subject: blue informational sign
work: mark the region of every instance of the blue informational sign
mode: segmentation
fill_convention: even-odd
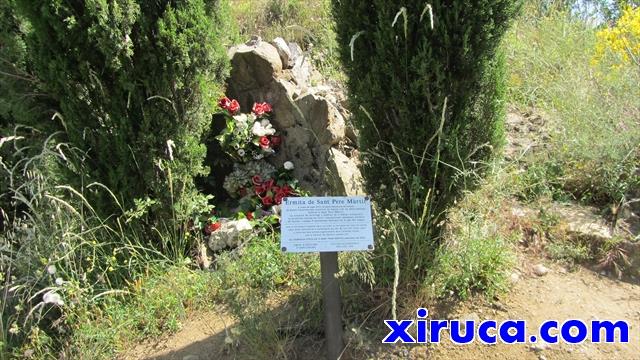
[[[370,198],[362,196],[354,196],[352,197],[289,197],[282,202],[281,219],[281,249],[285,252],[328,252],[372,250],[374,246]]]

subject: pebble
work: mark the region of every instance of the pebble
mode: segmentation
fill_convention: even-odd
[[[547,274],[550,270],[548,268],[541,264],[537,264],[533,266],[533,272],[538,276],[543,276]]]
[[[503,304],[500,302],[494,302],[492,305],[494,309],[504,312],[508,311],[507,310],[507,307]]]
[[[520,278],[520,276],[517,272],[513,272],[510,276],[510,278],[509,278],[511,283],[514,284],[518,282]]]
[[[530,349],[536,352],[540,352],[547,349],[550,346],[546,343],[542,342],[543,343],[536,344],[532,344],[530,347]]]

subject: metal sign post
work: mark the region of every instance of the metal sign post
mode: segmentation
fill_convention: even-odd
[[[343,337],[341,302],[341,295],[338,280],[336,277],[338,272],[338,259],[337,252],[320,252],[320,258],[323,298],[325,333],[327,344],[327,359],[331,360],[335,360],[339,359],[344,348]]]

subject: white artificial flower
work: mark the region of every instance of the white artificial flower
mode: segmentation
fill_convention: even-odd
[[[276,131],[272,126],[268,119],[264,119],[259,122],[258,121],[254,122],[252,129],[252,133],[257,136],[261,136],[274,135]]]
[[[233,117],[236,122],[237,126],[237,129],[245,129],[248,125],[248,119],[247,114],[241,114]]]
[[[252,129],[252,133],[256,136],[264,136],[264,129],[260,123],[261,122],[254,122]]]
[[[285,170],[293,170],[294,168],[294,164],[290,161],[286,161],[283,165]]]
[[[243,156],[245,155],[245,151],[242,149],[238,149],[238,152],[237,150],[238,155],[242,157]]]
[[[47,266],[46,270],[50,275],[54,275],[55,274],[57,269],[56,270],[56,266],[52,264],[52,265]]]
[[[265,156],[262,154],[257,154],[253,156],[255,157],[254,158],[255,160],[259,160],[263,158]]]
[[[268,119],[265,119],[261,120],[261,125],[263,128],[266,136],[267,135],[273,135],[275,134],[275,130],[272,126],[272,125]]]
[[[55,279],[55,284],[59,286],[62,286],[64,283],[63,279],[59,277]]]
[[[43,302],[47,304],[54,304],[60,306],[64,305],[64,302],[59,294],[53,291],[52,291],[45,293],[43,297]]]

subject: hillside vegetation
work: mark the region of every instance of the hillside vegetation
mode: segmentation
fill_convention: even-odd
[[[196,1],[176,12],[139,8],[136,1],[124,1],[137,10],[128,14],[161,24],[164,48],[145,40],[151,34],[137,28],[135,43],[142,42],[168,63],[156,63],[154,56],[131,57],[126,36],[110,36],[109,23],[97,5],[82,13],[100,23],[91,32],[98,40],[81,37],[87,46],[72,47],[67,32],[90,20],[42,10],[29,1],[10,0],[0,5],[0,179],[1,232],[0,239],[0,359],[19,358],[114,358],[141,341],[176,332],[189,315],[206,308],[225,309],[240,321],[241,333],[226,333],[227,350],[242,358],[291,357],[298,337],[317,336],[322,330],[318,257],[281,253],[272,221],[261,221],[245,246],[218,254],[209,270],[202,271],[203,232],[192,230],[216,219],[213,196],[196,192],[192,179],[208,171],[200,165],[205,153],[201,142],[227,72],[223,46],[243,42],[256,33],[269,41],[277,35],[298,43],[329,83],[342,87],[349,81],[339,59],[351,50],[345,36],[337,37],[330,0],[264,0]],[[640,8],[629,7],[618,16],[628,16],[617,26],[613,14],[609,24],[573,11],[566,2],[525,2],[496,49],[503,61],[504,95],[487,114],[534,114],[544,119],[544,131],[530,135],[543,145],[521,151],[515,159],[504,159],[500,142],[489,132],[481,143],[492,141],[493,156],[474,158],[474,167],[451,173],[462,178],[442,217],[424,227],[423,207],[406,212],[392,207],[376,207],[376,230],[381,244],[375,253],[345,253],[340,256],[346,327],[354,348],[377,336],[379,320],[414,312],[416,301],[456,301],[479,295],[489,299],[509,288],[509,276],[517,260],[517,247],[525,232],[557,237],[562,258],[597,260],[614,246],[583,250],[557,236],[558,220],[547,210],[550,202],[576,202],[596,206],[605,215],[614,217],[640,194],[640,63]],[[511,208],[519,201],[539,211],[531,220],[514,223]],[[419,203],[430,195],[424,187],[415,193],[408,186],[394,205]],[[36,21],[41,16],[58,16],[67,28],[56,28],[56,41],[49,40],[50,29]],[[110,120],[129,147],[109,142],[111,134],[91,132]],[[92,133],[94,145],[78,149],[70,141],[84,139]],[[76,65],[91,63],[116,71],[98,73]],[[42,45],[37,62],[26,56],[35,44]],[[96,148],[113,166],[92,162]],[[112,188],[83,174],[105,174]],[[126,120],[138,116],[146,120],[140,129]],[[402,12],[397,13],[396,33],[402,37]],[[42,74],[55,78],[58,89],[48,86]],[[502,118],[493,118],[495,129],[501,130]],[[123,12],[118,24],[131,26]],[[52,58],[47,50],[66,49]],[[397,8],[387,21],[392,28]],[[189,83],[175,83],[172,75]],[[173,123],[175,113],[184,123]],[[123,199],[119,190],[132,194]]]

